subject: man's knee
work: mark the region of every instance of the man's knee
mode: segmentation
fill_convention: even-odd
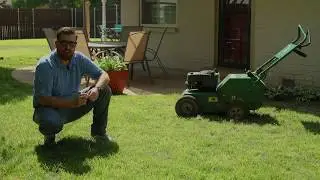
[[[106,86],[106,87],[102,89],[102,92],[109,96],[113,95],[112,94],[112,91],[109,85]]]
[[[109,85],[105,86],[107,87],[101,89],[99,93],[99,98],[102,97],[107,98],[105,99],[109,99],[111,97],[112,93],[112,91]]]
[[[47,135],[51,135],[59,133],[62,129],[63,127],[63,123],[61,119],[60,115],[57,110],[56,110],[52,108],[44,108],[40,107],[42,108],[37,108],[35,111],[34,117],[34,121],[38,124],[39,124],[39,130],[42,134]]]

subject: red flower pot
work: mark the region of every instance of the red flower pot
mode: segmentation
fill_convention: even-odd
[[[126,87],[128,79],[128,70],[125,70],[121,71],[111,71],[107,72],[109,76],[110,80],[109,85],[112,91],[112,93],[117,94],[122,94],[125,87]]]

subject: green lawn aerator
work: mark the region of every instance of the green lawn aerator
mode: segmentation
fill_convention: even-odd
[[[300,51],[302,48],[310,45],[311,41],[309,29],[306,34],[300,24],[298,27],[298,37],[275,55],[254,71],[248,71],[242,74],[229,74],[220,82],[220,73],[216,70],[205,70],[197,72],[191,72],[187,73],[186,83],[187,89],[182,93],[182,97],[176,102],[175,109],[178,116],[189,117],[197,116],[199,114],[212,114],[225,113],[232,119],[238,120],[246,117],[251,110],[255,110],[261,107],[264,100],[267,88],[264,82],[267,72],[278,63],[291,53],[294,52],[303,57],[307,56],[306,54]]]

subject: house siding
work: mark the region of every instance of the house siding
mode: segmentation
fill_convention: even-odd
[[[177,21],[178,25],[177,28],[170,28],[164,38],[159,53],[160,58],[167,67],[175,69],[181,69],[198,70],[210,67],[212,67],[214,63],[214,49],[216,41],[215,38],[215,1],[209,0],[197,0],[197,2],[194,1],[178,0]],[[153,31],[150,40],[149,47],[154,48],[158,45],[162,29],[149,27],[148,28]],[[128,8],[130,4],[135,4],[126,0],[122,0],[122,14],[126,14],[128,10],[135,11],[132,7]],[[129,25],[133,21],[127,17],[131,15],[127,15],[121,19],[124,25]],[[150,66],[156,66],[155,63]],[[133,12],[129,13],[133,15]]]
[[[310,29],[312,41],[311,45],[302,50],[309,55],[306,59],[293,53],[290,55],[271,70],[266,80],[269,85],[276,86],[281,84],[282,79],[294,79],[297,86],[311,86],[320,87],[320,70],[320,60],[317,59],[319,55],[317,52],[320,41],[320,24],[318,20],[320,13],[320,1],[316,1],[294,0],[267,0],[269,1],[252,0],[252,8],[250,60],[250,65],[253,70],[270,58],[292,41],[297,35],[297,27],[299,23]],[[218,25],[217,10],[218,0],[199,0],[195,1],[187,0],[178,0],[178,11],[177,28],[170,29],[164,38],[159,54],[161,59],[168,68],[181,69],[195,71],[203,69],[207,69],[217,64],[218,61],[216,51],[218,45],[217,32]],[[139,0],[122,0],[122,24],[127,25],[139,25]],[[155,48],[162,32],[156,28],[150,28],[153,32],[150,39],[149,47]]]
[[[140,3],[138,2],[141,0],[121,0],[121,22],[123,25],[130,26],[139,26],[140,21],[139,20],[139,7]]]
[[[288,56],[274,68],[270,72],[267,79],[267,83],[274,86],[280,85],[283,78],[295,80],[296,85],[301,86],[309,86],[320,87],[320,70],[319,49],[320,37],[318,32],[320,32],[320,24],[317,19],[320,14],[320,1],[291,0],[270,0],[266,1],[253,1],[252,30],[252,64],[253,68],[256,68],[283,48],[297,36],[297,28],[299,24],[310,29],[311,35],[311,45],[302,50],[304,52],[308,55],[306,58],[300,57],[294,53]]]

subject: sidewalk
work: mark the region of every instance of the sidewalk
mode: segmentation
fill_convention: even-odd
[[[151,84],[147,75],[147,72],[142,70],[138,68],[134,70],[134,74],[133,81],[130,82],[130,86],[125,89],[123,93],[127,95],[142,95],[159,94],[163,94],[182,93],[185,88],[185,83],[187,71],[183,71],[171,70],[168,71],[169,75],[167,77],[163,74],[159,68],[151,68],[151,71],[154,82]],[[21,68],[16,70],[12,72],[12,76],[19,81],[32,85],[33,83],[33,79],[34,75],[35,67],[31,66],[29,67]],[[226,68],[221,68],[220,66],[219,70],[221,79],[223,79],[227,74],[232,73],[240,73],[242,70],[238,70]],[[83,80],[81,84],[82,87],[85,87],[85,81]]]
[[[158,69],[152,69],[151,71],[153,75],[154,83],[152,84],[150,83],[148,78],[147,73],[142,70],[135,70],[133,80],[130,84],[130,87],[128,87],[124,90],[124,94],[129,95],[139,95],[160,94],[181,93],[184,89],[185,73],[176,73],[170,74],[170,76],[166,78],[160,73]],[[34,66],[26,67],[14,70],[12,73],[12,77],[17,80],[21,82],[33,85],[33,80],[34,76],[35,68]],[[84,87],[85,83],[84,78],[80,86]],[[171,73],[173,72],[168,72]]]

